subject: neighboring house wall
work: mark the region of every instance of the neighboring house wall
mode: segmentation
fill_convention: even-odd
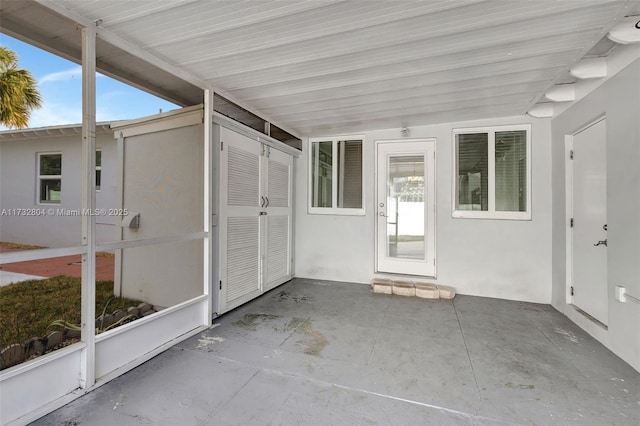
[[[0,209],[53,209],[56,213],[37,216],[15,216],[10,214],[0,215],[0,241],[51,247],[63,247],[80,245],[82,229],[80,216],[65,216],[57,213],[59,209],[74,210],[81,208],[82,190],[82,160],[81,134],[69,136],[48,136],[24,137],[0,140]],[[99,132],[96,137],[96,147],[102,150],[102,165],[101,188],[96,194],[96,207],[107,209],[114,208],[117,191],[116,166],[116,143],[111,132]],[[37,154],[43,152],[58,152],[62,154],[62,175],[61,200],[59,204],[40,204],[37,193],[38,175]],[[96,216],[96,226],[98,242],[115,241],[116,216]]]
[[[436,207],[437,211],[436,248],[437,279],[424,279],[429,281],[454,286],[459,293],[543,303],[551,302],[551,167],[550,122],[525,116],[505,118],[417,127],[411,127],[409,139],[436,138]],[[493,126],[532,123],[532,221],[452,218],[453,169],[452,128]],[[384,277],[389,275],[374,274],[374,235],[376,210],[374,204],[375,140],[402,140],[400,128],[365,133],[364,161],[365,173],[365,216],[312,215],[308,213],[308,142],[304,143],[302,157],[297,161],[296,184],[296,232],[295,251],[296,277],[368,283],[376,276]]]
[[[552,147],[553,157],[553,305],[635,368],[640,370],[640,305],[631,301],[622,304],[614,299],[614,285],[624,285],[630,295],[640,296],[640,79],[640,60],[637,60],[552,121],[553,143]],[[608,240],[607,254],[608,272],[608,307],[609,314],[607,330],[593,323],[566,303],[566,273],[567,269],[566,248],[565,168],[566,162],[564,139],[603,114],[606,115],[607,190]]]

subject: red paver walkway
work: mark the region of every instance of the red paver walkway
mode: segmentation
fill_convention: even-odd
[[[62,275],[77,277],[81,277],[81,255],[68,256],[5,264],[0,266],[0,270],[47,277],[52,277]],[[96,280],[114,280],[114,258],[100,257],[96,257]],[[0,253],[19,251],[0,246]]]

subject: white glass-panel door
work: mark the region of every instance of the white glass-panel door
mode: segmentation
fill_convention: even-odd
[[[377,142],[377,197],[376,201],[377,233],[377,271],[402,274],[426,276],[435,276],[435,139],[426,140]]]

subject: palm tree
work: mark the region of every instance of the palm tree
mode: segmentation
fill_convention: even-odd
[[[18,64],[18,58],[15,52],[3,46],[0,46],[0,124],[10,128],[23,128],[28,127],[30,115],[33,109],[41,107],[42,101],[40,94],[37,89],[37,83],[35,79],[29,71],[17,68]]]

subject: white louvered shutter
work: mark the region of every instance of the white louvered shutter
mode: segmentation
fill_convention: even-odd
[[[259,289],[260,276],[259,265],[260,230],[259,221],[259,217],[231,217],[227,218],[227,281],[226,303],[231,304],[236,300]]]
[[[261,199],[261,159],[262,145],[254,140],[225,128],[220,127],[220,136],[222,144],[220,178],[220,276],[219,301],[218,314],[232,309],[261,294],[261,241],[262,223],[260,215]]]
[[[290,217],[284,216],[267,216],[267,227],[266,278],[268,287],[272,287],[280,279],[287,278],[289,274],[289,241],[290,237],[289,230],[290,228],[289,223]]]
[[[268,205],[266,209],[266,238],[264,258],[264,272],[265,282],[263,288],[267,290],[285,282],[291,278],[291,228],[292,208],[291,203],[292,169],[293,161],[291,156],[271,148],[268,160],[267,173],[266,195],[268,199]]]

